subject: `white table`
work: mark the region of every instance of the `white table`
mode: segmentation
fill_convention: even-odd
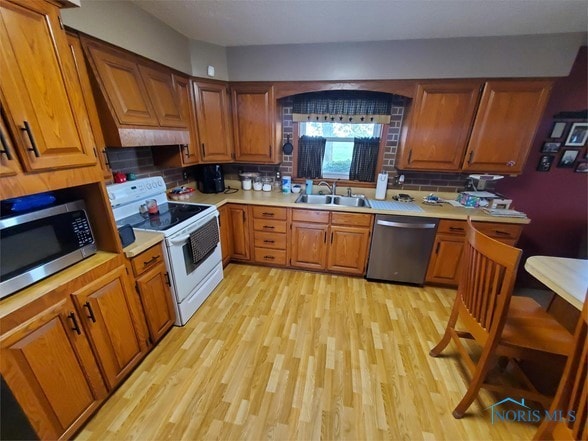
[[[583,305],[587,295],[588,287],[588,260],[545,256],[532,256],[527,259],[524,266],[525,270],[536,278],[558,295],[564,299],[579,310],[582,310]]]

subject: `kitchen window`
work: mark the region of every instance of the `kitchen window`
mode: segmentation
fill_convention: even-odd
[[[299,125],[299,136],[305,136],[322,137],[326,139],[326,144],[322,167],[322,177],[324,178],[348,180],[352,161],[352,157],[354,145],[354,138],[362,138],[381,137],[382,129],[382,124],[373,123],[365,124],[357,124],[326,122],[301,122]]]

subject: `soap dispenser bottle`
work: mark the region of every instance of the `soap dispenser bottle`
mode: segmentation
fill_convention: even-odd
[[[377,182],[377,183],[375,195],[375,199],[380,200],[384,200],[386,197],[387,186],[388,180],[388,173],[383,171],[378,175]]]

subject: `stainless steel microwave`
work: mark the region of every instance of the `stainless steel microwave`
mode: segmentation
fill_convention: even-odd
[[[81,200],[24,213],[11,215],[0,219],[0,298],[5,297],[96,253],[96,245],[90,224],[85,209],[85,203]]]

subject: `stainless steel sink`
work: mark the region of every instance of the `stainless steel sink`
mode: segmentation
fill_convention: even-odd
[[[336,196],[332,198],[332,204],[337,205],[353,207],[366,207],[370,208],[369,202],[365,198],[361,197]]]
[[[296,199],[295,203],[319,204],[330,204],[333,197],[329,195],[310,195],[302,194]]]
[[[313,204],[326,205],[333,205],[353,207],[370,207],[368,201],[363,197],[332,196],[330,195],[310,195],[302,194],[296,199],[295,203]]]

